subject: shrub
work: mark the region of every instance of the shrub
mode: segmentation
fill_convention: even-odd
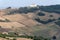
[[[53,17],[53,15],[50,15],[50,17]]]
[[[41,12],[39,12],[38,15],[41,16],[45,16],[45,14]]]
[[[15,38],[12,40],[17,40]]]

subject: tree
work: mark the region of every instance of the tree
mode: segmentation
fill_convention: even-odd
[[[53,36],[52,39],[55,40],[56,38],[56,36]]]
[[[9,9],[11,9],[11,7],[6,8]]]
[[[60,17],[57,19],[60,20]]]

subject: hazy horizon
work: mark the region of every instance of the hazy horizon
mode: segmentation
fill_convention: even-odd
[[[16,8],[21,7],[28,6],[32,4],[43,5],[43,6],[54,5],[60,4],[60,0],[51,0],[53,1],[49,0],[0,0],[0,10],[1,8],[14,7]]]

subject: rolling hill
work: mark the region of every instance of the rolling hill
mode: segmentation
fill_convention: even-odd
[[[55,35],[59,38],[57,39],[59,40],[60,34],[59,30],[60,32],[60,5],[52,5],[50,6],[45,6],[31,7],[21,7],[17,9],[18,8],[15,8],[11,9],[13,8],[4,9],[0,10],[0,27],[5,29],[6,28],[11,29],[15,32],[19,34],[27,35],[40,36],[46,37],[44,36],[49,37],[51,37]]]

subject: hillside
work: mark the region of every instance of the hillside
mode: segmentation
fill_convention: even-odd
[[[59,40],[60,35],[60,31],[59,33],[60,27],[60,7],[59,9],[60,5],[52,5],[50,6],[44,6],[30,7],[21,7],[17,9],[18,8],[11,9],[13,8],[4,9],[0,10],[0,27],[6,29],[4,28],[10,29],[12,29],[7,32],[11,32],[11,30],[18,34],[28,35],[32,35],[35,36],[33,35],[37,36],[41,36],[46,37],[44,36],[49,37],[51,37],[55,35],[58,37]]]

